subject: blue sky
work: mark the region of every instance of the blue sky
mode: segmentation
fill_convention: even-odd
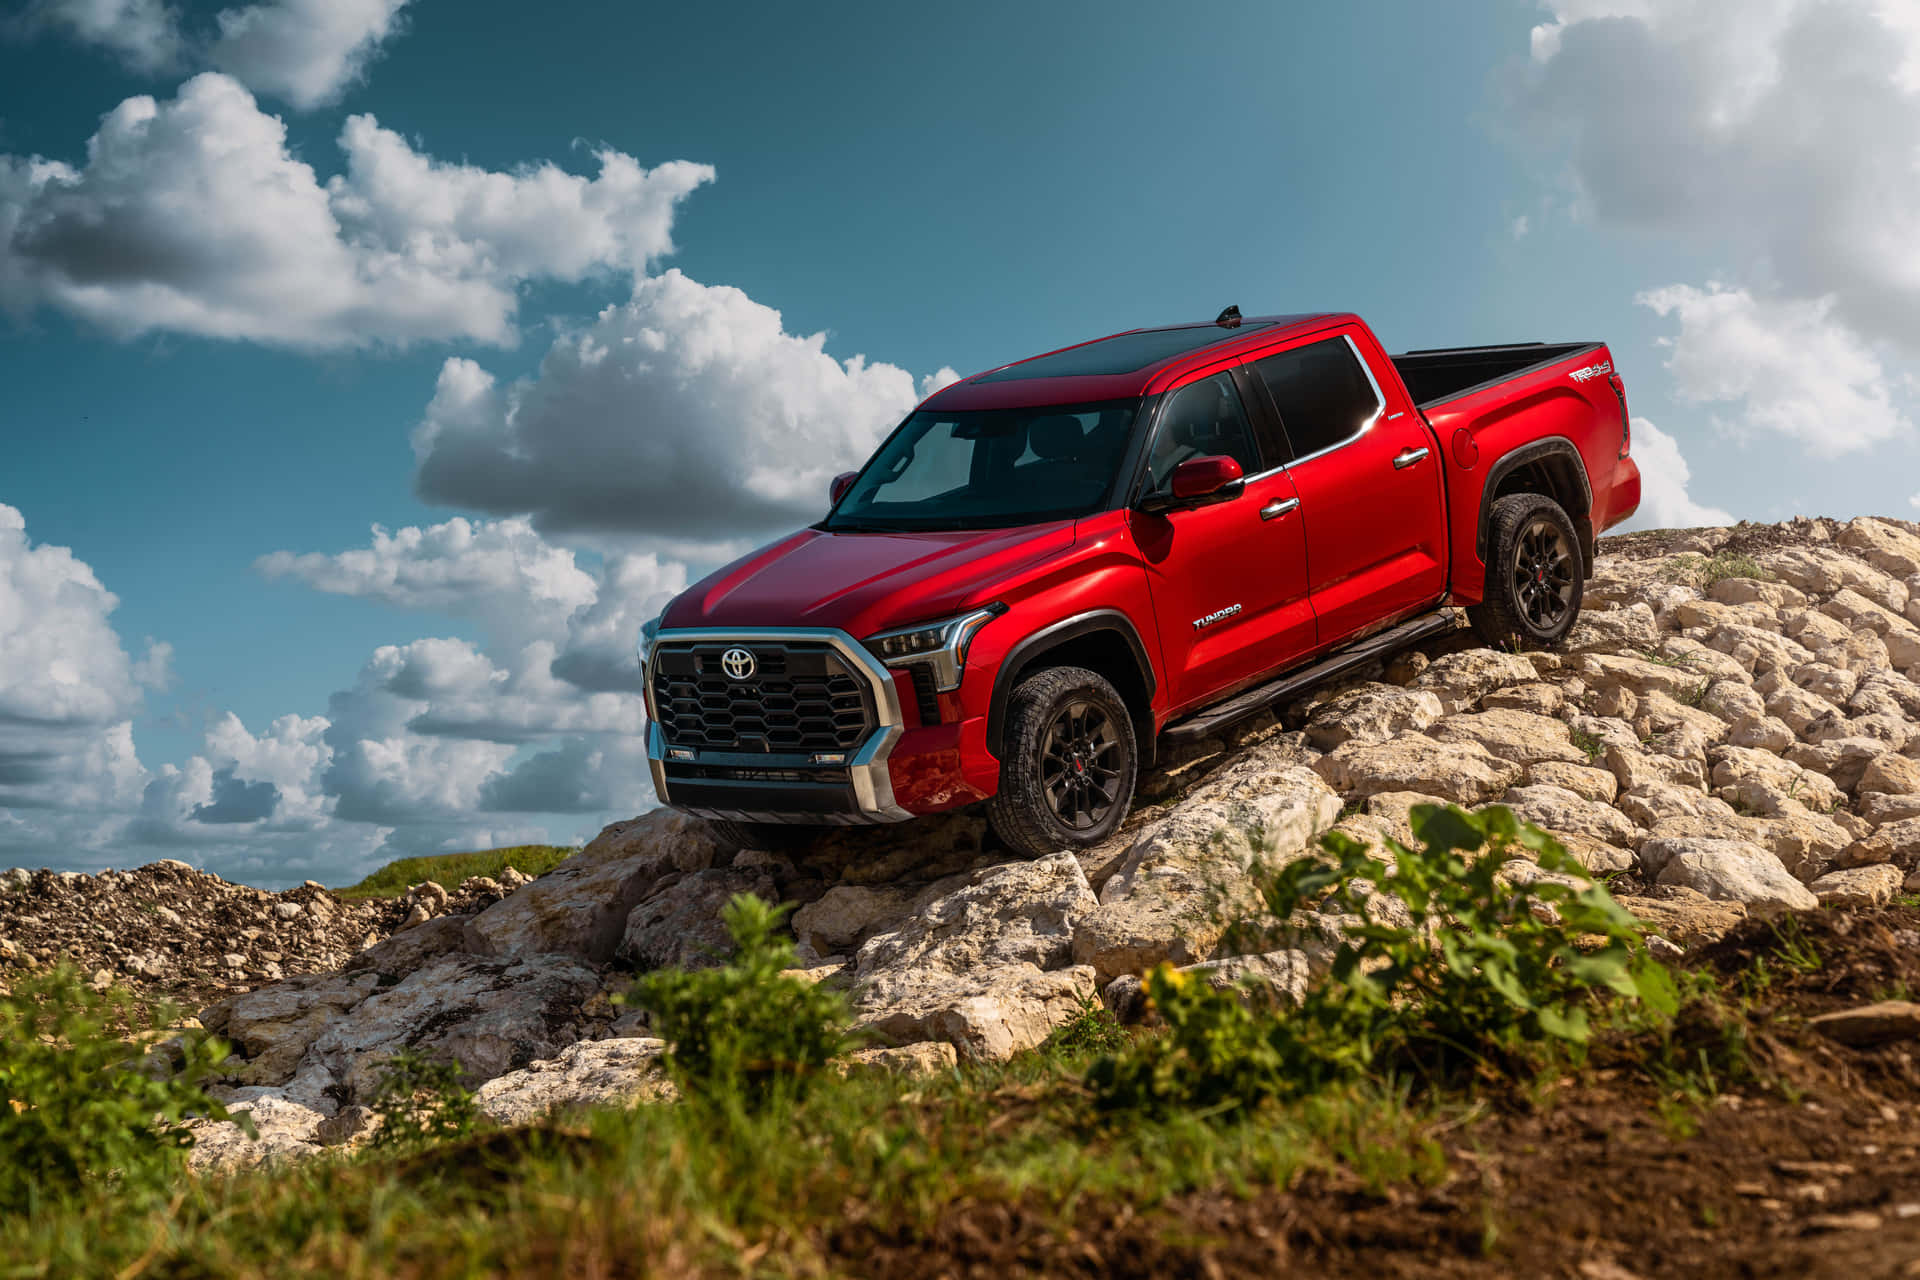
[[[1603,337],[1626,378],[1649,482],[1644,524],[1915,511],[1914,352],[1920,341],[1917,7],[1909,0],[1588,0],[1177,7],[1144,3],[666,7],[320,0],[170,6],[159,0],[31,0],[0,12],[0,505],[0,679],[0,863],[92,867],[178,856],[255,883],[347,879],[387,856],[525,838],[574,840],[650,804],[634,733],[640,712],[619,658],[658,596],[807,515],[825,484],[937,380],[1119,328],[1243,311],[1359,310],[1391,348]]]

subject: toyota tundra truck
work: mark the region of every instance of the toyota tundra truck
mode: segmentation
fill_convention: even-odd
[[[1641,495],[1623,386],[1605,343],[1525,344],[1388,353],[1353,313],[1243,317],[1231,307],[1214,322],[1131,330],[970,376],[925,399],[860,469],[833,479],[826,518],[718,570],[677,597],[640,634],[652,782],[662,803],[726,824],[735,839],[765,846],[776,824],[887,824],[983,801],[998,837],[1028,856],[1098,843],[1125,819],[1138,775],[1167,743],[1209,734],[1454,625],[1459,605],[1486,644],[1531,647],[1556,643],[1575,624],[1597,534],[1633,514]]]

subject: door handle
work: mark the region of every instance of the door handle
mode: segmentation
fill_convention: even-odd
[[[1424,446],[1419,448],[1404,451],[1393,458],[1393,465],[1396,470],[1404,469],[1424,460],[1429,456],[1430,450]]]
[[[1300,504],[1298,497],[1272,501],[1262,508],[1259,513],[1262,520],[1271,520],[1283,515],[1297,508]]]

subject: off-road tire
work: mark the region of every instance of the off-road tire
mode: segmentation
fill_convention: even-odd
[[[1061,665],[1023,677],[1007,701],[999,792],[987,803],[991,827],[1010,848],[1029,857],[1040,857],[1060,850],[1086,848],[1108,838],[1126,818],[1137,780],[1138,754],[1132,718],[1124,699],[1104,677],[1090,670]],[[1111,750],[1096,747],[1096,764],[1102,775],[1110,768],[1113,778],[1088,780],[1090,769],[1069,776],[1061,770],[1062,761],[1072,757],[1059,749],[1066,740],[1057,731],[1076,706],[1099,713],[1103,732],[1111,737]],[[1110,780],[1113,792],[1103,811],[1085,826],[1076,826],[1060,817],[1058,789],[1048,786],[1048,772],[1070,792],[1087,785],[1102,795]]]
[[[1577,531],[1564,509],[1554,499],[1535,493],[1517,493],[1501,497],[1492,504],[1486,533],[1487,565],[1483,602],[1467,610],[1474,632],[1488,646],[1513,650],[1545,648],[1561,641],[1577,622],[1584,590],[1585,564]]]
[[[787,853],[804,849],[827,828],[815,825],[737,822],[728,820],[708,819],[709,823],[722,843],[737,849],[750,849],[773,853]]]

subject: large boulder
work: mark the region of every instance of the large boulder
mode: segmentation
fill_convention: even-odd
[[[879,972],[856,989],[853,1003],[861,1026],[900,1046],[926,1041],[946,1041],[964,1058],[998,1062],[1044,1041],[1051,1031],[1076,1016],[1097,991],[1090,965],[1045,972],[1026,962],[952,973],[930,967]]]
[[[308,1060],[325,1068],[351,1100],[364,1102],[371,1097],[390,1056],[407,1048],[453,1061],[473,1079],[487,1080],[558,1054],[564,1048],[602,1028],[581,1009],[602,987],[598,973],[571,956],[549,955],[514,959],[455,955],[440,958],[391,987],[375,993],[329,1023],[308,1049]]]
[[[1490,649],[1471,649],[1445,655],[1435,660],[1416,678],[1415,687],[1430,690],[1440,699],[1444,710],[1451,712],[1472,709],[1485,694],[1501,688],[1534,680],[1537,674],[1532,663],[1522,656]]]
[[[598,963],[610,962],[621,943],[631,913],[667,873],[694,873],[711,866],[720,851],[718,841],[707,823],[664,808],[630,821],[611,825],[578,854],[473,918],[466,927],[466,948],[479,955],[502,957],[567,954]]]
[[[266,1086],[281,1085],[293,1078],[309,1047],[328,1027],[381,988],[381,978],[375,971],[298,977],[231,998],[201,1013],[202,1026],[227,1040],[245,1062],[228,1064],[231,1076],[245,1084]]]
[[[1166,817],[1144,827],[1100,893],[1100,906],[1078,921],[1074,931],[1073,960],[1093,966],[1103,986],[1121,973],[1140,972],[1165,959],[1183,965],[1213,958],[1226,926],[1221,914],[1252,899],[1245,872],[1259,858],[1287,860],[1297,856],[1339,816],[1340,800],[1312,770],[1286,763],[1263,746],[1209,778]]]
[[[1920,573],[1920,537],[1879,520],[1862,516],[1847,523],[1840,531],[1835,540],[1842,546],[1851,549],[1883,572],[1902,579]]]
[[[779,896],[773,878],[764,866],[735,867],[704,869],[667,879],[630,911],[617,952],[618,958],[642,971],[665,967],[700,968],[722,965],[734,949],[723,919],[723,911],[733,896],[747,894],[775,903]]]
[[[558,1111],[604,1105],[623,1106],[639,1100],[663,1097],[670,1092],[660,1068],[666,1042],[649,1038],[616,1038],[573,1043],[553,1058],[538,1061],[485,1082],[475,1093],[480,1112],[501,1125],[527,1125]]]
[[[1358,799],[1385,791],[1417,791],[1463,805],[1474,806],[1495,798],[1520,779],[1522,767],[1496,757],[1474,742],[1441,743],[1422,734],[1407,734],[1382,744],[1346,744],[1316,761],[1313,768],[1341,795]]]
[[[1443,743],[1474,743],[1496,758],[1527,766],[1543,760],[1582,765],[1588,761],[1588,754],[1571,744],[1568,726],[1557,718],[1510,709],[1493,709],[1475,713],[1450,715],[1432,726],[1428,736]]]
[[[1642,863],[1650,869],[1657,865],[1657,883],[1692,888],[1712,899],[1739,902],[1753,912],[1763,914],[1818,907],[1818,897],[1788,872],[1774,854],[1754,844],[1731,840],[1653,838],[1644,843],[1639,851]]]
[[[1369,683],[1345,690],[1314,707],[1305,729],[1309,742],[1324,752],[1349,741],[1373,742],[1386,740],[1404,731],[1425,729],[1442,715],[1441,699],[1429,690],[1403,688],[1388,684]]]

